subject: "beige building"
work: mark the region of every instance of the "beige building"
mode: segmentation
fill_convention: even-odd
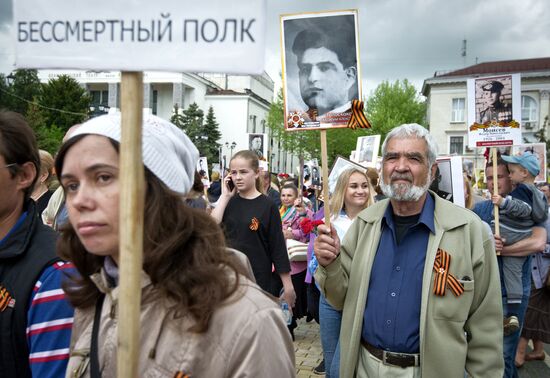
[[[468,111],[467,79],[472,78],[505,74],[521,73],[521,114],[522,136],[525,143],[540,142],[535,133],[545,126],[546,137],[550,138],[550,122],[549,118],[550,108],[550,58],[533,59],[489,62],[478,64],[458,70],[447,72],[436,72],[433,77],[425,80],[422,89],[422,94],[427,97],[427,121],[430,131],[438,143],[440,154],[445,155],[464,155],[473,158],[477,157],[477,162],[482,165],[484,149],[469,149],[467,127]]]

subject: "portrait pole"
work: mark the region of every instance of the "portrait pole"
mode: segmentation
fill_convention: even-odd
[[[493,182],[494,186],[493,190],[493,194],[497,194],[499,193],[498,188],[498,171],[497,152],[497,148],[493,146],[492,150],[493,172]],[[494,204],[494,213],[495,231],[495,235],[500,236],[499,223],[499,208],[497,204]]]
[[[322,172],[323,181],[322,190],[324,202],[324,210],[325,224],[330,228],[330,220],[329,197],[328,176],[327,147],[326,134],[326,130],[320,130],[321,144],[321,150]]]
[[[118,333],[117,378],[133,378],[138,376],[138,366],[140,346],[140,316],[144,213],[144,172],[142,160],[142,123],[143,101],[143,74],[139,72],[122,72],[121,79],[121,121],[122,125],[120,155],[120,209],[119,221],[120,229],[119,234],[120,244],[119,248],[120,292],[118,311]]]

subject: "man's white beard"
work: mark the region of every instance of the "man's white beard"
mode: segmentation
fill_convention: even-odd
[[[383,172],[381,174],[381,178],[379,185],[383,193],[386,197],[400,201],[417,201],[426,193],[430,186],[432,181],[431,174],[431,170],[429,170],[425,184],[422,186],[417,186],[412,184],[413,179],[411,174],[400,174],[394,173],[392,178],[402,178],[409,179],[411,183],[386,184]]]

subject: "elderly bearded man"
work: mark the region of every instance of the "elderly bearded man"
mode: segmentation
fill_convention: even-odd
[[[335,231],[321,225],[314,247],[320,265],[315,277],[328,301],[336,308],[344,310],[340,335],[341,355],[340,376],[344,378],[355,377],[422,377],[426,378],[463,377],[465,372],[474,377],[502,377],[503,372],[500,282],[492,235],[489,229],[471,212],[440,198],[428,189],[436,168],[437,145],[427,130],[418,124],[407,124],[394,129],[389,133],[382,147],[383,162],[380,186],[388,198],[360,212],[341,245]]]

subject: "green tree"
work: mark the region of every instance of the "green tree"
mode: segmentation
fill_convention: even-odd
[[[320,135],[317,130],[307,131],[286,131],[284,127],[284,104],[282,90],[280,90],[275,101],[270,106],[266,123],[271,132],[271,136],[275,139],[281,141],[281,146],[283,150],[299,157],[302,168],[304,159],[316,158],[320,157]]]
[[[209,162],[219,161],[219,148],[221,145],[217,142],[221,139],[221,134],[218,127],[219,125],[216,120],[215,114],[212,106],[210,106],[207,114],[205,122],[203,126],[203,133],[207,136],[207,140],[205,152],[205,156],[207,157]]]
[[[11,97],[10,94],[9,85],[8,87],[6,75],[0,73],[0,109],[9,109],[9,102]]]
[[[397,80],[392,84],[387,81],[382,82],[374,91],[369,98],[367,102],[367,116],[373,128],[367,131],[365,135],[373,135],[380,134],[383,142],[387,133],[395,127],[405,123],[417,123],[425,126],[427,105],[421,98],[419,93],[414,86],[406,79],[402,81]]]
[[[28,108],[25,116],[28,123],[34,131],[36,136],[38,147],[49,152],[53,155],[57,152],[62,142],[64,131],[56,125],[46,125],[45,122],[42,110],[36,103],[31,103]]]
[[[200,156],[206,156],[209,162],[217,161],[217,146],[214,150],[214,154],[210,153],[210,137],[208,136],[204,122],[204,112],[200,109],[196,103],[191,103],[188,108],[182,111],[176,106],[174,108],[174,113],[170,121],[183,130],[199,150]],[[215,118],[211,119],[215,122]],[[217,129],[217,122],[216,124],[216,131]],[[215,141],[213,142],[217,145]]]
[[[33,99],[39,96],[41,91],[41,85],[36,70],[31,70],[19,69],[10,74],[14,81],[8,86],[6,82],[6,78],[3,74],[0,78],[0,89],[1,95],[0,102],[0,106],[24,115]]]
[[[180,109],[177,104],[174,104],[173,113],[170,119],[170,122],[177,126],[179,128],[183,130],[183,116]]]
[[[58,78],[50,80],[48,83],[43,85],[39,103],[43,106],[44,123],[49,126],[55,125],[65,132],[73,125],[80,123],[87,119],[89,114],[91,103],[91,98],[86,89],[82,88],[78,82],[72,78],[66,75],[60,75]]]

